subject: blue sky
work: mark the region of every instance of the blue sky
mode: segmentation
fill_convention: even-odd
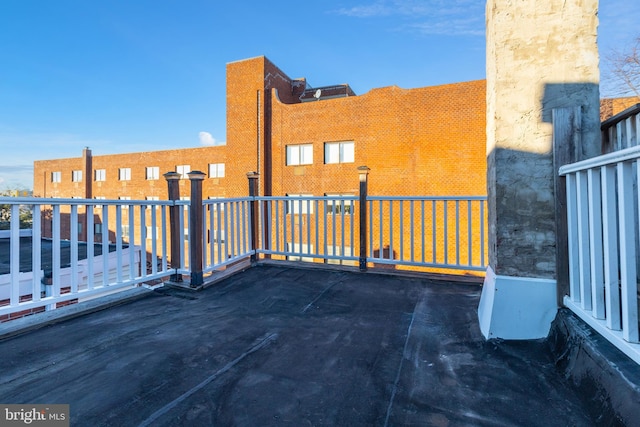
[[[85,145],[96,155],[190,147],[225,142],[225,66],[228,62],[265,55],[291,77],[305,77],[313,87],[348,82],[358,95],[389,84],[409,88],[485,78],[484,2],[479,0],[368,0],[278,1],[274,2],[198,0],[2,0],[0,12],[0,188],[31,188],[33,160],[80,156]],[[639,34],[640,11],[627,0],[601,0],[599,37],[602,52],[628,43]]]

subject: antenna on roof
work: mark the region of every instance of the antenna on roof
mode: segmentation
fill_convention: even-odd
[[[321,89],[317,89],[313,96],[315,97],[313,98],[315,98],[319,100],[319,99],[321,95]]]

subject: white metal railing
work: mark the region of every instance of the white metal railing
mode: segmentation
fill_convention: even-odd
[[[640,144],[640,103],[610,118],[602,123],[601,127],[602,145],[602,149],[605,153],[624,149],[635,146]]]
[[[359,243],[355,241],[356,232],[359,222],[354,213],[356,209],[358,197],[352,196],[299,196],[273,197],[258,197],[260,209],[259,221],[260,227],[260,245],[257,252],[264,255],[284,257],[289,260],[317,261],[355,265],[358,259]]]
[[[253,253],[250,240],[251,231],[250,208],[253,198],[240,198],[212,199],[203,201],[204,217],[203,223],[205,240],[203,246],[204,272],[208,273],[225,266],[247,258]]]
[[[9,238],[9,252],[1,255],[9,258],[9,270],[5,284],[7,297],[0,302],[0,316],[45,307],[49,310],[66,301],[87,299],[168,276],[171,272],[167,264],[167,243],[168,239],[167,208],[173,202],[163,201],[139,201],[125,200],[19,198],[0,198],[0,204],[10,206],[11,216]],[[32,228],[31,237],[20,236],[19,211],[21,206],[29,206],[32,214]],[[40,274],[30,275],[30,283],[26,283],[21,270],[43,272],[44,280]]]
[[[202,276],[243,260],[265,258],[358,265],[364,270],[369,263],[463,270],[484,270],[486,257],[485,230],[486,197],[369,197],[362,206],[359,196],[329,196],[247,197],[203,200],[201,204],[192,200],[159,201],[79,199],[1,198],[0,203],[11,205],[11,229],[9,233],[8,276],[0,279],[0,287],[5,286],[7,298],[0,300],[0,316],[45,306],[50,309],[66,301],[93,297],[124,288],[161,279],[182,280],[181,275],[191,275],[191,285],[202,284]],[[20,236],[19,209],[30,206],[33,217],[32,237]],[[29,257],[28,268],[20,268],[25,256]],[[26,271],[43,272],[27,277]],[[366,206],[368,213],[358,211]]]
[[[487,197],[391,197],[369,196],[367,200],[367,244],[364,257],[368,263],[470,271],[485,271],[487,257],[485,207]],[[290,260],[315,261],[356,265],[360,258],[360,217],[355,212],[361,207],[357,196],[296,196],[292,197],[260,197],[261,213],[260,217],[261,245],[258,249],[259,254],[282,256]]]
[[[638,166],[640,159],[640,145],[561,167],[559,173],[566,177],[569,254],[569,295],[564,298],[565,305],[639,364],[640,358],[638,315],[638,238],[639,234],[638,183]]]
[[[465,197],[392,197],[371,196],[367,198],[369,205],[369,237],[368,260],[375,263],[477,271],[486,270],[487,248],[485,241],[486,231],[485,209],[486,201],[485,196]]]

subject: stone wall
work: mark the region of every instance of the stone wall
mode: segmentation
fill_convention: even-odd
[[[582,106],[582,142],[576,157],[585,158],[599,154],[599,114],[597,30],[597,0],[558,2],[504,0],[487,0],[487,141],[490,265],[496,274],[554,279],[556,270],[554,177],[551,116],[553,108]]]

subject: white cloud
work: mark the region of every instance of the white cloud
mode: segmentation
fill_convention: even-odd
[[[399,17],[403,19],[403,23],[396,27],[395,30],[426,35],[463,35],[484,36],[484,2],[475,0],[377,0],[375,2],[336,10],[331,13],[357,18]]]
[[[199,138],[201,145],[208,146],[214,146],[225,145],[225,142],[221,141],[217,141],[209,132],[202,131],[200,132],[199,133]]]
[[[377,2],[370,5],[355,6],[350,8],[342,8],[335,11],[336,14],[342,15],[362,18],[378,16],[387,16],[392,14],[393,10],[382,2]]]

